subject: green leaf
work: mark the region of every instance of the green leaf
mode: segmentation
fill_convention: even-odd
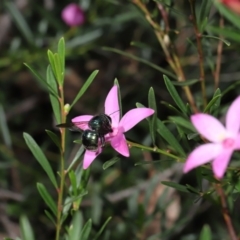
[[[49,130],[45,130],[46,132],[55,144],[59,149],[61,149],[61,145],[58,137],[56,134]]]
[[[49,211],[45,210],[44,211],[46,215],[53,224],[54,225],[56,225],[56,223],[53,217]]]
[[[63,73],[61,60],[57,52],[56,54],[55,52],[54,57],[54,64],[55,74],[58,84],[62,86],[63,84]]]
[[[160,182],[164,185],[171,187],[179,191],[189,193],[189,191],[188,191],[186,186],[173,182],[165,181]]]
[[[56,206],[54,201],[51,196],[48,192],[44,185],[41,183],[37,183],[37,188],[40,194],[44,201],[51,210],[54,215],[57,216],[57,206]]]
[[[111,166],[113,165],[121,159],[118,157],[114,157],[110,160],[106,161],[103,165],[103,170],[105,170]]]
[[[191,192],[195,194],[200,195],[200,194],[199,190],[195,188],[188,184],[186,184],[186,186],[190,193]]]
[[[24,63],[24,64],[32,73],[43,85],[48,91],[51,94],[57,98],[58,98],[57,92],[55,92],[55,89],[45,81],[46,80],[31,67],[28,64]]]
[[[112,218],[113,217],[109,217],[102,226],[101,228],[92,240],[97,240],[102,233],[108,223]]]
[[[61,116],[59,100],[55,97],[50,94],[50,99],[52,107],[56,121],[59,125],[61,122]],[[57,92],[58,87],[54,76],[52,70],[51,66],[49,65],[47,68],[47,81],[49,85],[53,87],[54,91]]]
[[[6,117],[4,110],[1,104],[0,105],[0,129],[2,133],[4,142],[7,147],[10,148],[11,148],[12,144],[11,138],[8,126],[7,124]]]
[[[157,131],[162,137],[163,138],[167,141],[167,143],[171,146],[183,157],[186,155],[182,147],[179,143],[177,139],[175,137],[164,124],[161,120],[157,119]]]
[[[196,131],[194,127],[190,121],[185,119],[181,117],[177,117],[179,116],[175,117],[169,117],[170,120],[174,122],[174,123],[187,129],[190,130],[190,131],[195,133]]]
[[[80,147],[71,163],[68,168],[67,171],[67,172],[70,171],[70,170],[82,155],[85,149],[83,145],[81,146]]]
[[[83,228],[80,236],[79,239],[83,240],[87,240],[89,239],[89,235],[91,231],[92,225],[92,221],[90,218],[86,223]]]
[[[73,196],[77,197],[76,196],[78,195],[77,190],[77,182],[75,172],[72,170],[71,170],[68,175],[69,175],[69,177],[71,184]]]
[[[212,1],[206,0],[202,0],[201,3],[200,9],[199,11],[198,26],[200,30],[200,32],[203,32],[207,23],[207,19],[208,19],[212,4]]]
[[[212,240],[212,236],[210,227],[208,225],[204,225],[200,234],[200,236],[199,240]]]
[[[183,82],[173,81],[170,82],[175,86],[183,86],[181,87],[185,86],[188,86],[196,84],[194,83],[199,83],[199,79],[191,79],[193,80],[188,80]]]
[[[58,45],[58,53],[61,64],[61,73],[62,77],[61,79],[62,85],[64,81],[65,69],[65,42],[63,37],[59,40]]]
[[[128,57],[137,61],[145,64],[161,72],[162,73],[167,75],[171,77],[176,80],[177,80],[177,78],[175,74],[166,70],[167,69],[162,68],[157,65],[150,62],[142,58],[140,58],[131,54],[127,53],[123,51],[108,47],[103,47],[102,49],[106,51],[114,52],[115,53]]]
[[[218,88],[215,92],[213,98],[214,98],[220,95],[221,97],[217,99],[214,104],[210,107],[210,114],[214,116],[217,116],[220,109],[221,98],[222,97],[221,92],[222,91]]]
[[[185,115],[187,116],[187,109],[185,105],[177,92],[175,88],[167,76],[164,75],[163,78],[164,76],[164,81],[166,86],[168,90],[168,91],[179,108],[184,114]]]
[[[229,9],[222,4],[221,4],[216,1],[214,1],[215,6],[223,16],[233,24],[233,25],[239,29],[240,29],[240,23],[239,25],[240,20],[240,16]]]
[[[20,225],[21,235],[23,240],[35,240],[34,234],[32,228],[28,219],[26,216],[21,216],[20,221]]]
[[[43,153],[41,149],[32,137],[27,133],[23,133],[23,136],[27,145],[36,159],[42,167],[47,174],[48,176],[55,188],[57,188],[57,182],[55,176],[51,167],[47,159]]]
[[[221,96],[223,95],[220,94],[215,96],[214,96],[205,108],[203,112],[205,113],[209,112],[210,109],[216,104],[217,104],[217,102],[221,100]]]
[[[149,122],[150,134],[152,139],[153,145],[155,145],[156,131],[155,133],[156,126],[157,112],[157,108],[155,96],[154,89],[152,87],[149,89],[148,98],[148,102],[149,108],[151,108],[155,111],[153,115],[149,118],[148,117]]]
[[[80,239],[80,234],[82,229],[83,221],[82,214],[78,211],[74,213],[73,219],[71,225],[69,229],[69,239],[67,240],[80,240],[81,238]]]
[[[11,15],[12,19],[15,21],[16,25],[26,40],[30,45],[34,45],[34,38],[31,30],[26,20],[25,16],[23,16],[21,12],[19,10],[14,2],[10,1],[4,1],[7,9]]]
[[[240,33],[236,31],[234,30],[236,29],[230,29],[225,27],[223,28],[218,27],[214,26],[209,26],[208,25],[207,30],[215,34],[219,34],[218,35],[236,42],[239,42],[240,40]],[[229,42],[226,40],[218,38],[214,36],[211,36],[211,38],[214,38],[218,40],[222,40],[227,46],[230,46],[230,42]]]
[[[52,69],[53,73],[55,76],[56,77],[57,77],[56,74],[55,66],[54,59],[54,55],[52,51],[50,50],[48,50],[47,53],[49,62]]]
[[[74,100],[69,109],[69,111],[85,92],[88,88],[95,78],[99,71],[97,70],[93,71],[92,73],[86,81],[78,93]]]
[[[167,108],[178,115],[183,116],[184,116],[182,112],[178,111],[180,110],[178,109],[172,105],[167,102],[163,101],[160,102],[160,103],[167,107]]]

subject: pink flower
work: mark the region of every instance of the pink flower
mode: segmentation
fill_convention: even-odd
[[[77,4],[73,3],[72,3],[68,5],[62,10],[61,16],[63,20],[67,25],[72,26],[78,26],[83,24],[85,19],[84,13],[82,9]]]
[[[220,2],[224,5],[226,6],[233,11],[239,14],[240,14],[240,0],[221,0]]]
[[[154,110],[147,108],[136,108],[129,111],[123,116],[120,121],[120,109],[118,99],[118,89],[115,84],[109,92],[105,101],[105,114],[111,117],[112,121],[112,126],[113,132],[105,135],[105,140],[110,143],[113,148],[122,155],[129,158],[129,149],[124,134],[126,132],[135,126],[137,123],[153,114]],[[102,148],[100,146],[97,152],[86,150],[83,161],[83,169],[87,169],[96,157],[102,152]],[[75,118],[71,120],[75,125],[83,130],[89,129],[87,125],[83,126],[82,124],[76,124],[83,121],[88,121],[94,116],[88,115],[83,115]]]
[[[191,117],[191,121],[197,130],[200,134],[211,142],[201,145],[191,152],[187,159],[183,170],[185,173],[199,166],[208,162],[212,161],[212,166],[214,174],[218,178],[222,178],[226,170],[234,150],[240,150],[240,132],[239,134],[240,126],[240,95],[230,106],[226,115],[226,127],[223,126],[221,122],[212,116],[207,114],[201,113],[196,114]]]

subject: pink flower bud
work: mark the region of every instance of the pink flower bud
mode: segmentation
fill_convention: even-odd
[[[240,0],[221,0],[221,3],[226,6],[233,11],[239,14],[240,14]]]
[[[85,19],[84,13],[82,9],[77,4],[73,3],[72,3],[68,5],[62,10],[62,12],[61,16],[63,20],[67,25],[72,26],[79,26],[83,24]]]

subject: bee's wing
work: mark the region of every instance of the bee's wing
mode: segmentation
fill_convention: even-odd
[[[72,131],[76,131],[81,132],[87,129],[88,129],[88,122],[77,122],[73,123],[63,123],[56,125],[56,127],[63,128],[67,128]]]

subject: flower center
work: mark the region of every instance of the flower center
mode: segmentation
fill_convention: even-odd
[[[235,143],[234,139],[230,138],[227,138],[223,140],[222,143],[223,147],[226,148],[232,148],[233,147]]]

